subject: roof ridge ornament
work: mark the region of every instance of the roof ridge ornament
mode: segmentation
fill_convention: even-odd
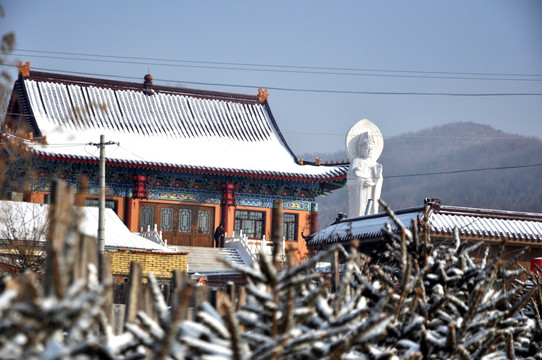
[[[261,102],[263,102],[267,100],[269,96],[269,94],[267,90],[267,87],[264,91],[262,88],[259,88],[258,91],[258,100]]]
[[[20,61],[18,66],[19,74],[23,76],[24,77],[29,77],[30,75],[30,62],[28,61],[24,64]]]
[[[153,90],[153,84],[152,82],[153,78],[151,74],[146,74],[144,77],[143,92],[147,95],[153,95],[154,91]]]
[[[433,209],[438,212],[440,210],[441,204],[441,199],[439,198],[425,198],[424,201],[424,205],[428,205],[429,206]]]

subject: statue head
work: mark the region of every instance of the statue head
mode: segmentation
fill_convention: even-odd
[[[357,148],[357,152],[359,157],[364,158],[370,158],[372,157],[375,144],[374,137],[370,131],[367,131],[360,134],[358,139]]]
[[[378,127],[368,120],[364,119],[356,123],[348,132],[346,138],[346,151],[349,159],[359,158],[359,157],[376,161],[382,153],[383,147],[383,140],[382,135]]]

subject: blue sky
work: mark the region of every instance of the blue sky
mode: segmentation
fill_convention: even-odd
[[[258,87],[269,88],[271,109],[284,136],[295,153],[343,150],[346,132],[357,121],[366,118],[376,124],[386,138],[456,121],[470,121],[489,125],[509,133],[542,137],[542,0],[371,1],[158,1],[80,1],[2,0],[6,16],[1,21],[1,32],[16,31],[17,49],[9,60],[31,61],[31,68],[47,71],[74,73],[139,82],[148,71],[152,74],[156,83],[222,91],[256,94]],[[462,96],[458,94],[519,94],[541,95]]]

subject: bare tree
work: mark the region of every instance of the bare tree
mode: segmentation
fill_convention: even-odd
[[[10,85],[11,81],[12,80],[8,70],[4,66],[0,73],[0,118],[4,118],[8,106]],[[0,47],[0,65],[10,65],[9,61],[6,58],[7,55],[13,51],[15,44],[15,34],[12,32],[8,32],[2,36]],[[0,18],[4,17],[4,9],[0,4]]]
[[[2,127],[0,131],[0,198],[6,198],[9,191],[22,191],[26,182],[29,169],[29,158],[26,148],[27,141],[24,135],[25,133],[24,129],[15,129],[10,131],[6,131],[5,126],[9,127],[10,121],[12,114],[7,113],[11,94],[12,82],[12,77],[9,70],[10,67],[15,67],[16,63],[8,59],[9,54],[14,50],[16,40],[14,32],[8,32],[3,34],[0,40],[0,117],[2,120]],[[0,4],[0,18],[5,17],[4,8]]]
[[[2,269],[3,275],[10,274],[17,274],[29,270],[39,274],[43,274],[45,263],[45,243],[47,227],[47,209],[44,205],[30,203],[9,201],[0,202],[0,263]]]

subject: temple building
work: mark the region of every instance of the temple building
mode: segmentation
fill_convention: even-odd
[[[98,205],[100,149],[105,151],[106,207],[111,208],[133,233],[156,227],[168,245],[214,247],[213,232],[221,221],[227,235],[243,232],[251,240],[271,239],[272,207],[282,205],[284,237],[287,247],[296,247],[299,262],[307,256],[307,248],[303,236],[317,231],[317,205],[315,198],[345,185],[348,163],[323,164],[320,159],[308,161],[296,157],[286,142],[274,118],[267,100],[268,92],[260,89],[258,95],[247,95],[154,85],[150,75],[146,75],[141,83],[127,82],[33,71],[28,66],[20,66],[19,76],[15,83],[5,122],[4,141],[22,138],[30,152],[31,172],[25,173],[21,181],[25,180],[24,201],[48,203],[52,180],[60,177],[79,189],[81,177],[88,179],[86,205]]]

